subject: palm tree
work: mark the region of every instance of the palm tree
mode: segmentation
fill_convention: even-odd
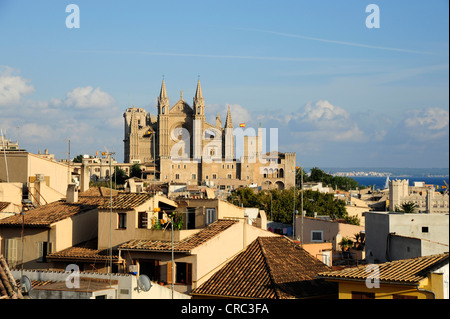
[[[411,202],[403,202],[400,206],[397,211],[402,212],[408,214],[417,212],[416,211],[417,206],[415,203],[410,201]]]

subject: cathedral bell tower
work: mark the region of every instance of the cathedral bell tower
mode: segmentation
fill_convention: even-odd
[[[169,143],[170,134],[169,129],[169,118],[168,116],[170,107],[168,98],[164,79],[163,78],[160,94],[158,98],[158,129],[157,136],[158,140],[157,145],[159,145],[158,154],[161,157],[166,157],[170,156]]]
[[[198,82],[195,96],[193,100],[193,107],[194,111],[193,122],[193,155],[194,159],[200,160],[202,156],[202,134],[205,121],[205,116],[204,112],[205,106],[201,88],[200,79]]]

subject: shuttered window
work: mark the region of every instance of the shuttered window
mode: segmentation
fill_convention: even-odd
[[[10,267],[12,268],[18,265],[18,249],[17,247],[18,243],[17,239],[5,239],[5,254],[6,260],[9,266]]]

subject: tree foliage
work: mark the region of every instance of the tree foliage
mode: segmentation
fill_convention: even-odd
[[[134,177],[141,178],[142,173],[142,169],[141,169],[139,164],[137,163],[136,163],[132,165],[130,172],[130,177]]]
[[[82,163],[83,155],[81,154],[79,155],[78,155],[75,157],[74,157],[72,161],[74,162],[72,163]]]
[[[334,189],[338,189],[348,191],[352,189],[359,189],[359,183],[353,179],[348,177],[340,176],[334,176],[326,173],[322,170],[314,166],[310,171],[309,177],[301,168],[297,168],[296,176],[297,180],[296,181],[297,185],[301,185],[300,180],[303,173],[303,182],[322,182],[323,186],[331,187]]]
[[[255,207],[265,211],[268,219],[274,221],[288,224],[292,223],[292,219],[294,211],[294,188],[281,190],[276,190],[256,192],[250,188],[241,188],[236,190],[228,197],[228,201],[238,206],[247,207]],[[345,206],[345,202],[341,200],[335,199],[333,194],[326,194],[310,190],[303,191],[303,210],[306,211],[306,216],[313,217],[315,212],[319,215],[325,215],[331,217],[331,219],[343,219],[352,224],[359,224],[359,220],[348,216]],[[301,207],[301,190],[296,189],[295,205],[295,209],[300,215]]]

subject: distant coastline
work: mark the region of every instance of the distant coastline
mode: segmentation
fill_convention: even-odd
[[[319,167],[321,169],[325,172],[331,175],[335,176],[358,177],[380,177],[401,178],[418,178],[422,177],[427,178],[449,178],[449,168],[383,168],[361,167],[348,168],[326,167],[325,168]],[[306,173],[308,170],[306,167],[305,169]]]

